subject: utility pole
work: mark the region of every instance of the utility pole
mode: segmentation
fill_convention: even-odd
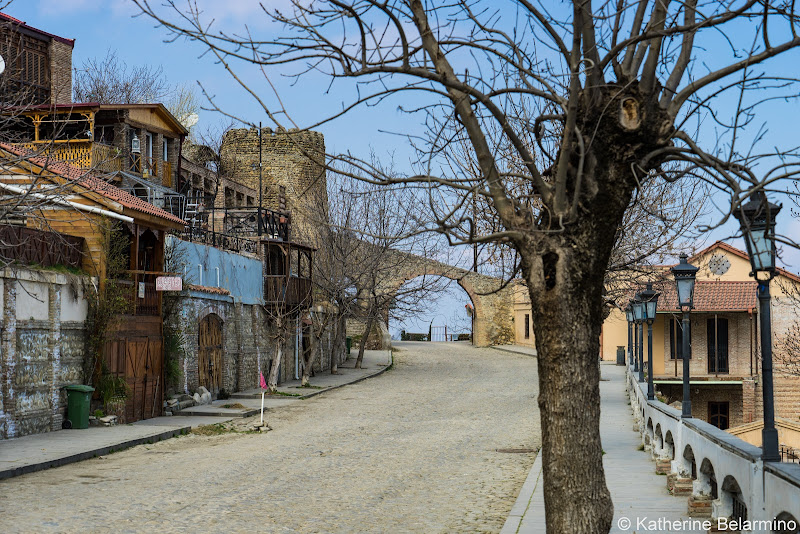
[[[259,142],[259,161],[258,165],[259,169],[259,188],[258,203],[257,226],[257,233],[259,237],[263,234],[263,177],[262,154],[263,154],[262,147],[262,124],[260,121],[258,134]]]

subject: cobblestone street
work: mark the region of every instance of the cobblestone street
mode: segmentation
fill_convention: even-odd
[[[266,417],[273,431],[260,434],[191,435],[1,482],[0,531],[10,532],[499,532],[536,455],[499,452],[495,449],[539,448],[540,442],[535,358],[491,349],[475,349],[465,344],[400,343],[393,369],[377,377],[269,412]]]

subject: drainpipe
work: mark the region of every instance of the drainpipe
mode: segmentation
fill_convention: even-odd
[[[129,223],[133,223],[134,219],[130,217],[108,210],[61,199],[55,198],[51,195],[47,195],[30,191],[29,189],[8,184],[0,183],[0,188],[21,195],[46,201],[52,204],[69,207],[90,213],[97,214]]]
[[[198,267],[199,277],[199,281],[198,285],[202,286],[203,284],[203,266],[202,264],[198,264],[197,267]]]
[[[220,284],[220,271],[219,267],[215,267],[216,272],[217,286],[217,287],[221,287]]]

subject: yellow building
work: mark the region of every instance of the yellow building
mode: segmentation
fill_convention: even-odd
[[[750,275],[750,262],[746,253],[725,243],[717,242],[689,258],[689,263],[699,267],[690,324],[691,361],[690,366],[693,415],[724,429],[761,419],[762,401],[757,284]],[[653,274],[654,289],[661,293],[658,304],[657,317],[653,325],[653,363],[655,388],[663,400],[670,404],[681,401],[683,368],[681,349],[682,336],[681,313],[677,308],[675,284],[668,266]],[[771,285],[771,313],[774,350],[779,350],[779,340],[800,317],[800,312],[786,293],[800,288],[800,277],[780,268]],[[800,378],[782,372],[780,365],[776,364],[774,382],[776,415],[796,422],[800,413]],[[623,310],[613,309],[604,323],[600,340],[602,360],[616,361],[618,348],[622,346],[628,359],[628,325]],[[519,284],[514,308],[517,344],[533,344],[532,328],[529,339],[524,337],[525,316],[530,314],[530,303],[524,284]],[[644,325],[644,361],[647,362],[647,325]],[[643,287],[631,289],[631,296]]]

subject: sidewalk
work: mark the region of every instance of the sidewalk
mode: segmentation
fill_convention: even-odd
[[[614,505],[614,517],[611,530],[612,534],[637,532],[637,519],[644,518],[655,520],[662,518],[670,520],[687,520],[687,497],[674,497],[666,490],[666,477],[655,474],[655,464],[650,458],[650,453],[638,450],[640,443],[639,433],[632,430],[633,421],[625,387],[625,367],[608,362],[600,366],[603,380],[600,384],[601,402],[601,440],[605,453],[603,460],[607,483]],[[540,533],[545,531],[545,517],[541,455],[538,455],[500,534]],[[682,533],[705,532],[701,530],[681,530]],[[630,520],[630,528],[620,528],[628,524],[625,520]]]
[[[195,427],[229,421],[236,417],[247,417],[260,413],[260,389],[237,394],[224,401],[215,401],[212,405],[198,406],[183,410],[180,415],[159,417],[111,427],[92,427],[82,430],[61,430],[0,441],[0,480],[100,456],[145,443],[151,443],[186,433]],[[312,389],[300,388],[300,380],[295,380],[284,383],[277,389],[293,396],[270,396],[265,402],[265,410],[279,408],[345,385],[351,384],[382,373],[389,367],[391,360],[389,351],[365,351],[363,369],[354,369],[356,351],[352,351],[352,355],[339,369],[339,375],[330,375],[327,371],[311,379]],[[221,406],[237,403],[243,405],[246,409],[226,409]],[[241,394],[252,395],[241,398],[233,398]]]

